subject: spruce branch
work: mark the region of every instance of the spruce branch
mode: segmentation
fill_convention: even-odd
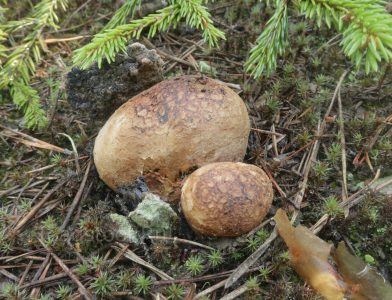
[[[250,73],[253,77],[258,78],[265,72],[268,76],[275,71],[277,64],[277,57],[284,54],[288,41],[288,18],[287,11],[288,13],[287,0],[275,0],[276,9],[273,15],[268,21],[264,30],[256,41],[256,45],[250,50],[250,55],[245,64],[245,70]]]
[[[306,17],[316,19],[318,27],[324,23],[330,28],[333,24],[337,30],[343,34],[343,38],[341,44],[344,54],[350,58],[355,64],[357,68],[361,67],[363,60],[366,73],[379,71],[379,67],[383,62],[392,63],[392,17],[385,9],[386,1],[374,0],[300,0],[298,4],[300,12],[304,13]]]
[[[118,9],[111,19],[105,26],[102,30],[115,28],[116,26],[125,24],[128,17],[133,18],[137,8],[141,6],[141,0],[126,0],[124,4]]]
[[[73,60],[74,64],[79,66],[84,70],[96,62],[100,68],[103,60],[106,59],[108,63],[113,62],[117,53],[125,50],[129,39],[133,38],[138,39],[144,29],[148,29],[147,37],[151,38],[159,32],[162,32],[177,26],[181,19],[185,19],[186,23],[190,26],[203,30],[203,38],[207,41],[210,46],[216,46],[219,38],[224,38],[224,33],[214,26],[207,9],[202,4],[202,0],[176,0],[166,7],[137,20],[133,20],[127,24],[117,26],[114,28],[107,29],[95,35],[91,42],[83,47],[75,51]]]
[[[57,28],[58,17],[56,13],[57,8],[65,9],[67,5],[67,0],[43,0],[34,6],[31,14],[34,18],[34,25],[31,31],[11,53],[7,55],[5,63],[0,68],[0,89],[9,88],[12,99],[19,109],[23,110],[27,128],[42,128],[46,122],[46,118],[45,113],[40,106],[38,94],[29,84],[31,78],[34,74],[36,69],[36,65],[41,62],[41,53],[44,47],[42,40],[42,32],[47,27]],[[6,24],[3,28],[8,28]]]
[[[24,112],[24,118],[26,127],[32,129],[39,129],[44,128],[47,124],[47,120],[45,111],[41,108],[40,103],[40,98],[36,90],[31,87],[30,85],[26,85],[23,80],[16,80],[10,87],[10,93],[14,103]]]
[[[138,38],[144,28],[150,27],[148,36],[153,36],[157,30],[167,30],[170,25],[174,22],[178,8],[174,5],[170,5],[160,10],[141,19],[131,21],[129,24],[120,25],[112,29],[107,29],[100,33],[96,34],[90,43],[75,51],[73,61],[75,65],[79,65],[82,69],[86,69],[95,62],[97,62],[100,68],[103,60],[106,59],[109,63],[113,62],[117,53],[121,51],[125,51],[127,42],[131,38]]]

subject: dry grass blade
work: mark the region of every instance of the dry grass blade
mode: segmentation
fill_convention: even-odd
[[[249,269],[265,252],[268,248],[271,243],[277,238],[277,233],[276,229],[274,229],[269,238],[254,252],[243,262],[240,264],[230,276],[227,281],[224,288],[228,288],[234,284],[239,278],[245,274],[246,274]]]
[[[196,242],[188,240],[175,237],[156,236],[150,236],[148,237],[152,240],[168,241],[172,241],[175,246],[178,243],[187,244],[195,246],[209,250],[215,250],[215,249],[209,246]]]
[[[32,207],[28,213],[19,221],[11,231],[11,235],[17,235],[20,230],[26,225],[26,223],[34,217],[42,206],[48,201],[50,197],[64,185],[67,181],[68,180],[65,180],[61,181],[40,200],[36,205]]]
[[[240,296],[247,291],[248,291],[248,288],[246,284],[243,284],[243,285],[221,298],[219,299],[222,300],[229,300],[238,299],[239,295]]]
[[[1,134],[8,137],[12,138],[26,145],[38,148],[46,149],[49,150],[62,153],[67,155],[71,155],[73,153],[70,150],[56,146],[38,139],[31,136],[15,130],[11,129],[0,124],[0,128],[1,128],[13,134],[10,134],[0,133]]]
[[[72,272],[60,258],[55,254],[40,240],[40,242],[42,245],[50,254],[56,262],[63,270],[68,276],[78,287],[78,291],[83,295],[85,299],[89,300],[93,300],[94,299],[90,292],[89,292],[79,280],[76,275]]]
[[[340,135],[341,139],[342,159],[342,175],[343,179],[342,194],[342,199],[343,201],[347,199],[348,195],[347,180],[347,168],[346,149],[346,145],[344,132],[344,121],[342,104],[341,93],[340,89],[339,88],[338,97],[339,117]]]
[[[141,258],[132,251],[128,249],[128,250],[125,251],[124,256],[129,259],[136,263],[141,265],[152,271],[162,278],[168,280],[173,280],[173,278],[146,261]],[[120,251],[124,248],[124,244],[117,242],[116,243],[117,246],[113,246],[113,247],[116,251]]]
[[[63,231],[67,227],[70,220],[74,211],[78,205],[82,196],[87,180],[90,170],[92,162],[90,160],[87,165],[85,173],[80,186],[77,193],[74,198],[65,218],[63,223],[59,230]]]

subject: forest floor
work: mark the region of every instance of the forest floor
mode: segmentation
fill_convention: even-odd
[[[237,1],[212,4],[211,12],[217,25],[226,32],[227,40],[217,49],[208,49],[198,32],[181,27],[149,41],[141,40],[148,48],[157,49],[164,63],[163,74],[165,78],[186,74],[204,74],[230,84],[247,104],[252,126],[245,162],[260,166],[274,179],[274,201],[266,222],[258,230],[240,238],[223,240],[201,237],[191,232],[183,222],[175,236],[219,249],[215,252],[189,243],[174,243],[170,240],[147,240],[139,247],[127,246],[106,238],[113,229],[107,218],[109,213],[120,212],[116,199],[120,197],[101,182],[93,165],[92,150],[95,137],[102,124],[91,120],[91,114],[72,108],[67,100],[66,83],[73,51],[86,43],[92,33],[97,32],[110,17],[113,10],[109,4],[92,3],[86,6],[76,0],[68,10],[75,10],[62,22],[60,31],[48,34],[48,51],[43,62],[38,68],[34,81],[51,121],[45,130],[32,132],[22,128],[22,115],[9,100],[6,92],[0,100],[0,290],[8,288],[7,281],[16,284],[8,299],[60,299],[76,299],[84,293],[104,294],[103,299],[190,299],[197,294],[202,298],[203,291],[211,289],[204,299],[258,299],[321,299],[289,266],[287,247],[280,238],[269,240],[275,225],[272,218],[278,208],[299,213],[296,223],[315,229],[319,237],[333,244],[344,241],[355,254],[377,269],[389,282],[392,278],[392,199],[391,192],[375,192],[364,187],[375,178],[391,179],[392,172],[392,73],[387,65],[379,74],[367,76],[353,70],[339,47],[339,36],[327,29],[318,29],[298,16],[290,22],[290,45],[274,76],[257,80],[244,73],[243,67],[248,51],[271,12],[258,1]],[[222,289],[227,279],[261,244],[266,247],[265,253],[228,289]],[[145,268],[145,261],[174,278],[162,279],[150,268]],[[61,153],[61,149],[77,150],[77,157]],[[19,298],[11,298],[17,289],[20,294]],[[349,202],[343,209],[340,205],[345,199]]]

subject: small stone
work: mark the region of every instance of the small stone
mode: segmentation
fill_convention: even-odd
[[[140,244],[140,240],[139,235],[137,231],[132,225],[129,221],[126,216],[120,215],[115,213],[111,213],[110,216],[111,221],[117,225],[118,227],[116,231],[117,238],[119,238],[126,242],[138,245]]]
[[[129,217],[132,221],[145,230],[147,235],[171,235],[175,227],[179,220],[178,216],[174,211],[169,204],[160,199],[160,197],[154,194],[150,193],[144,193],[142,202],[138,205],[136,209],[129,214]]]

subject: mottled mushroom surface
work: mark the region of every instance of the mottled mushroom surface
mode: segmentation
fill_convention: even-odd
[[[245,155],[250,127],[249,119],[246,107],[241,98],[231,89],[215,80],[206,77],[196,76],[183,76],[163,81],[134,97],[120,107],[109,119],[100,131],[95,141],[94,154],[94,160],[101,179],[114,190],[130,184],[139,176],[145,176],[152,173],[173,182],[184,172],[212,162],[227,161],[241,161]]]
[[[242,163],[223,162],[209,164],[193,172],[186,180],[182,189],[181,202],[182,210],[189,224],[193,230],[201,234],[209,236],[225,236],[229,237],[241,235],[250,231],[262,222],[268,211],[272,202],[273,196],[272,184],[264,171],[256,166]]]

